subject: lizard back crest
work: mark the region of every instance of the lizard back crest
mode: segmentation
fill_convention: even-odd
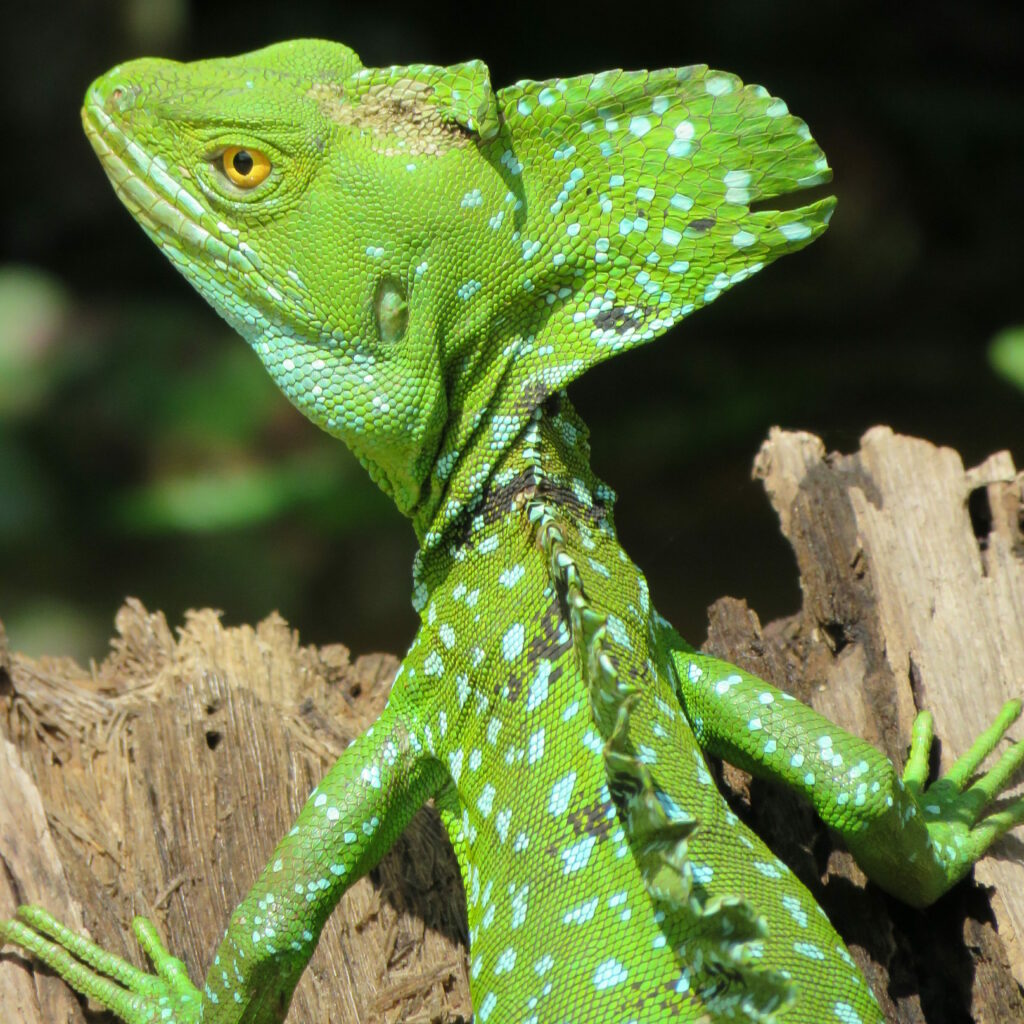
[[[804,248],[826,229],[835,204],[834,196],[784,211],[762,207],[773,198],[830,181],[828,162],[804,123],[764,89],[703,65],[650,72],[613,71],[543,82],[523,81],[496,93],[502,128],[495,138],[478,143],[507,186],[506,204],[484,222],[496,233],[512,228],[512,256],[496,280],[483,286],[479,299],[494,302],[500,335],[487,340],[488,352],[474,357],[475,373],[456,374],[448,405],[453,415],[438,453],[438,466],[454,466],[453,474],[431,474],[428,495],[417,514],[418,528],[435,539],[475,499],[485,458],[466,457],[475,432],[499,422],[501,438],[512,439],[525,427],[533,410],[593,365],[652,339],[782,255]],[[489,453],[502,445],[490,438]],[[433,518],[446,494],[448,504]],[[459,409],[473,412],[459,420]]]

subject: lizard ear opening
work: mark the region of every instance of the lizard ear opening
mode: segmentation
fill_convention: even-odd
[[[405,288],[396,278],[390,276],[380,279],[376,289],[374,301],[374,315],[379,339],[386,344],[394,344],[404,336],[408,323],[408,305]]]
[[[500,125],[498,104],[491,86],[488,68],[481,60],[473,60],[447,67],[425,64],[362,69],[351,75],[344,85],[345,100],[359,104],[366,103],[371,110],[375,103],[388,102],[392,116],[405,116],[415,120],[421,117],[424,108],[431,108],[446,125],[460,127],[484,140],[495,137]]]

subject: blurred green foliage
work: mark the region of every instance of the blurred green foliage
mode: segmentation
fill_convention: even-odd
[[[95,655],[109,634],[111,615],[126,594],[141,593],[157,607],[169,603],[178,616],[188,605],[223,601],[238,616],[253,620],[291,598],[298,615],[323,570],[315,550],[336,533],[365,538],[395,514],[383,496],[362,482],[362,471],[335,441],[305,426],[268,380],[259,362],[231,331],[197,304],[126,300],[111,306],[76,303],[49,274],[21,267],[0,268],[0,576],[0,609],[20,650]],[[173,600],[203,551],[216,553],[223,586]],[[408,604],[396,585],[390,601]],[[382,615],[394,612],[385,600]]]
[[[0,426],[32,411],[43,404],[67,363],[53,353],[56,341],[63,330],[68,310],[68,301],[60,284],[44,274],[21,268],[0,268]]]
[[[989,348],[989,359],[993,369],[1005,379],[1024,392],[1024,326],[1015,326],[999,333],[992,341]]]

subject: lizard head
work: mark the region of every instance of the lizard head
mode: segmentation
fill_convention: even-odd
[[[454,195],[462,176],[450,172],[483,132],[495,130],[494,100],[484,68],[474,62],[453,68],[364,69],[352,50],[330,41],[298,40],[234,58],[186,63],[144,58],[118,66],[91,84],[82,111],[84,128],[121,200],[160,249],[225,319],[249,341],[285,394],[316,424],[345,440],[405,512],[415,505],[436,453],[448,412],[443,377],[443,338],[454,329],[459,297],[443,301],[443,281],[460,254],[448,231],[465,189]]]
[[[122,201],[177,268],[253,346],[282,390],[315,423],[344,440],[430,544],[478,503],[500,460],[542,402],[598,362],[648,341],[780,256],[808,244],[826,228],[834,199],[782,210],[770,209],[772,198],[829,180],[831,171],[805,125],[765,90],[701,66],[653,72],[611,72],[543,82],[520,82],[494,95],[483,63],[365,69],[354,52],[337,43],[299,39],[233,58],[183,64],[149,58],[117,67],[90,86],[82,113],[86,131]]]

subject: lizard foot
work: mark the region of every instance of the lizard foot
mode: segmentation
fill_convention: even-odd
[[[994,722],[953,765],[946,775],[927,786],[929,760],[933,737],[933,721],[931,713],[923,710],[914,721],[909,755],[903,775],[904,785],[916,800],[937,856],[948,874],[950,884],[963,875],[999,836],[1024,822],[1024,795],[1012,800],[998,809],[986,814],[990,804],[1001,795],[1024,764],[1024,741],[1018,741],[1005,750],[992,768],[975,779],[981,765],[1003,738],[1010,727],[1021,715],[1022,701],[1013,699],[1004,705]]]
[[[190,981],[183,962],[170,955],[148,919],[136,916],[132,924],[138,941],[155,966],[156,975],[148,974],[69,929],[39,906],[19,906],[16,919],[0,920],[0,942],[9,942],[24,948],[64,979],[71,987],[110,1010],[128,1024],[152,1024],[157,1021],[169,1024],[194,1024],[200,1019],[201,993]]]

